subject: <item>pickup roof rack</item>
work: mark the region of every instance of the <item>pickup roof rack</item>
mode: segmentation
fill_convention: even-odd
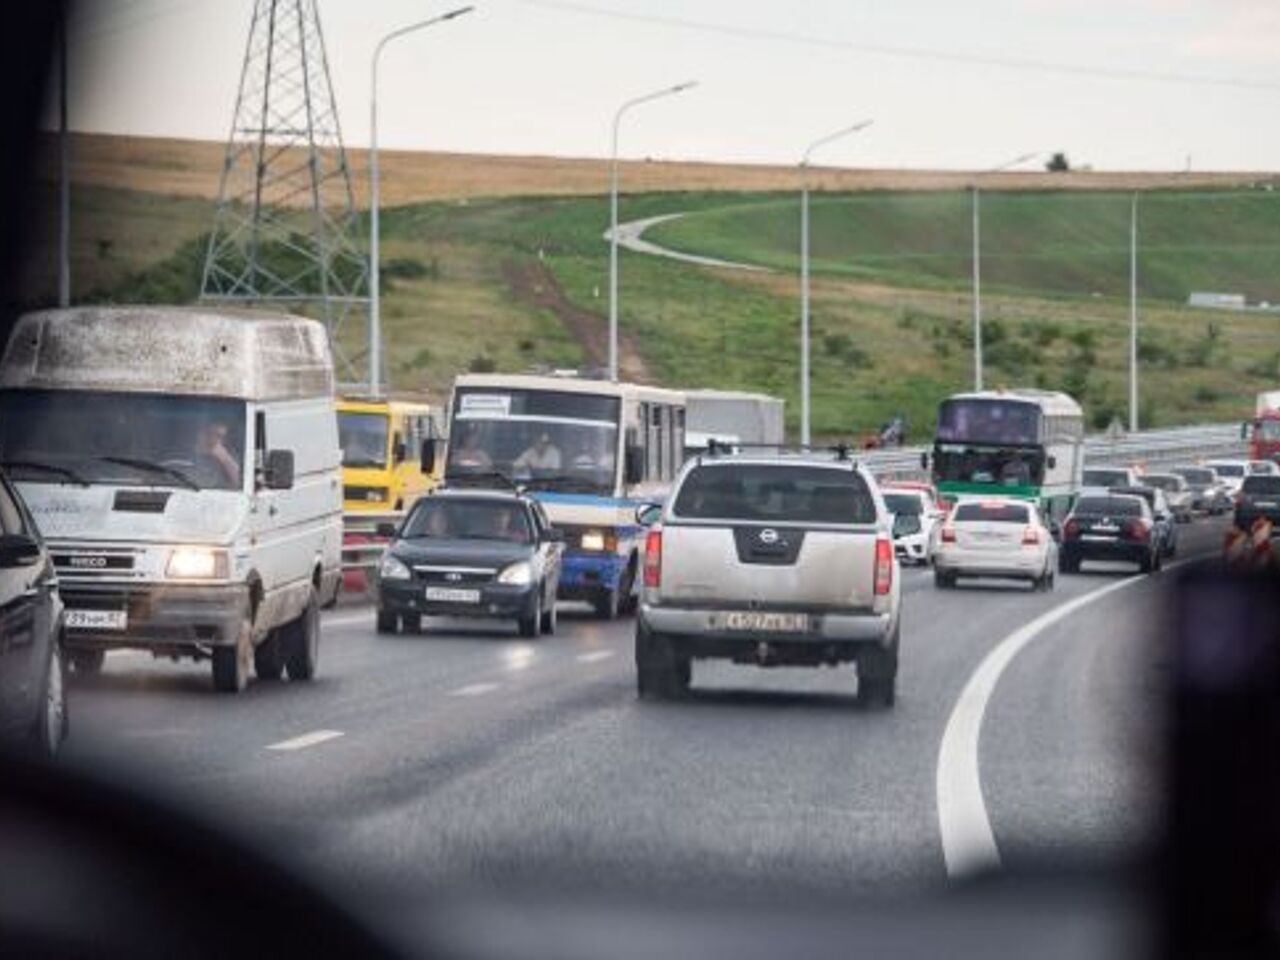
[[[783,454],[832,453],[838,461],[852,461],[851,452],[854,448],[844,443],[832,445],[811,445],[768,443],[749,443],[721,441],[711,438],[708,442],[705,454],[698,454],[699,460],[703,456],[714,458],[734,455],[746,451],[763,450]]]

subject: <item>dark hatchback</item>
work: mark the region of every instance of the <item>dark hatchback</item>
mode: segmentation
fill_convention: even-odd
[[[1280,476],[1253,475],[1246,477],[1236,498],[1234,512],[1234,523],[1240,530],[1249,531],[1257,520],[1263,519],[1271,523],[1273,536],[1280,536]]]
[[[1102,494],[1081,496],[1063,524],[1060,547],[1060,570],[1070,573],[1078,572],[1084,560],[1132,562],[1137,564],[1145,572],[1160,569],[1162,558],[1154,516],[1148,503],[1141,497],[1134,495]]]
[[[62,646],[62,608],[53,564],[32,518],[15,489],[0,474],[0,732],[7,740],[21,742],[50,757],[57,751],[67,732],[64,652]]]
[[[420,498],[396,530],[388,532],[391,539],[379,565],[377,631],[391,634],[401,627],[410,634],[422,631],[424,616],[474,617],[516,620],[523,636],[531,637],[556,631],[556,599],[562,563],[563,534],[550,525],[540,503],[518,492],[470,490],[442,490]]]

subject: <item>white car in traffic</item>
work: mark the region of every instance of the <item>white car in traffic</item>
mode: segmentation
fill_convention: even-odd
[[[1223,484],[1232,499],[1239,492],[1245,478],[1250,472],[1250,461],[1245,459],[1225,459],[1206,462],[1204,466],[1215,471],[1218,478]]]
[[[961,499],[940,528],[938,548],[934,558],[935,582],[940,589],[954,588],[959,577],[972,577],[1028,580],[1036,589],[1053,590],[1058,562],[1058,547],[1036,504],[1023,500],[1005,497]]]
[[[894,519],[893,537],[895,552],[900,561],[924,565],[931,564],[936,548],[939,527],[946,513],[925,490],[886,485],[881,488],[886,507]]]

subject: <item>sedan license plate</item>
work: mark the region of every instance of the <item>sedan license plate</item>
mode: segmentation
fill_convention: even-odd
[[[427,587],[425,593],[425,600],[430,601],[453,603],[480,603],[480,590],[437,587]]]
[[[723,614],[723,626],[727,631],[790,633],[801,633],[808,632],[810,628],[810,618],[808,614],[749,611],[734,611]]]
[[[121,610],[102,610],[70,609],[65,612],[65,625],[71,629],[94,630],[106,630],[121,631],[127,628],[127,611]]]

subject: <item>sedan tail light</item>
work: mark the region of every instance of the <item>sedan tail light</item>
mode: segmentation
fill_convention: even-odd
[[[1024,530],[1021,543],[1025,546],[1028,545],[1038,545],[1041,541],[1039,532],[1035,526],[1031,525],[1027,525]]]
[[[944,543],[956,543],[956,532],[954,526],[948,524],[941,527],[940,540]]]
[[[889,539],[882,537],[876,539],[874,582],[874,594],[878,596],[886,595],[890,592],[892,585],[894,554],[893,545]]]
[[[1078,522],[1074,519],[1068,519],[1062,529],[1064,539],[1071,539],[1077,537],[1080,532],[1080,527]]]
[[[643,571],[643,580],[645,587],[659,588],[661,584],[662,550],[662,531],[658,528],[652,528],[646,533],[645,552]]]
[[[1151,532],[1151,524],[1147,521],[1143,519],[1132,519],[1127,522],[1124,529],[1127,536],[1133,539],[1144,541],[1148,540]]]

